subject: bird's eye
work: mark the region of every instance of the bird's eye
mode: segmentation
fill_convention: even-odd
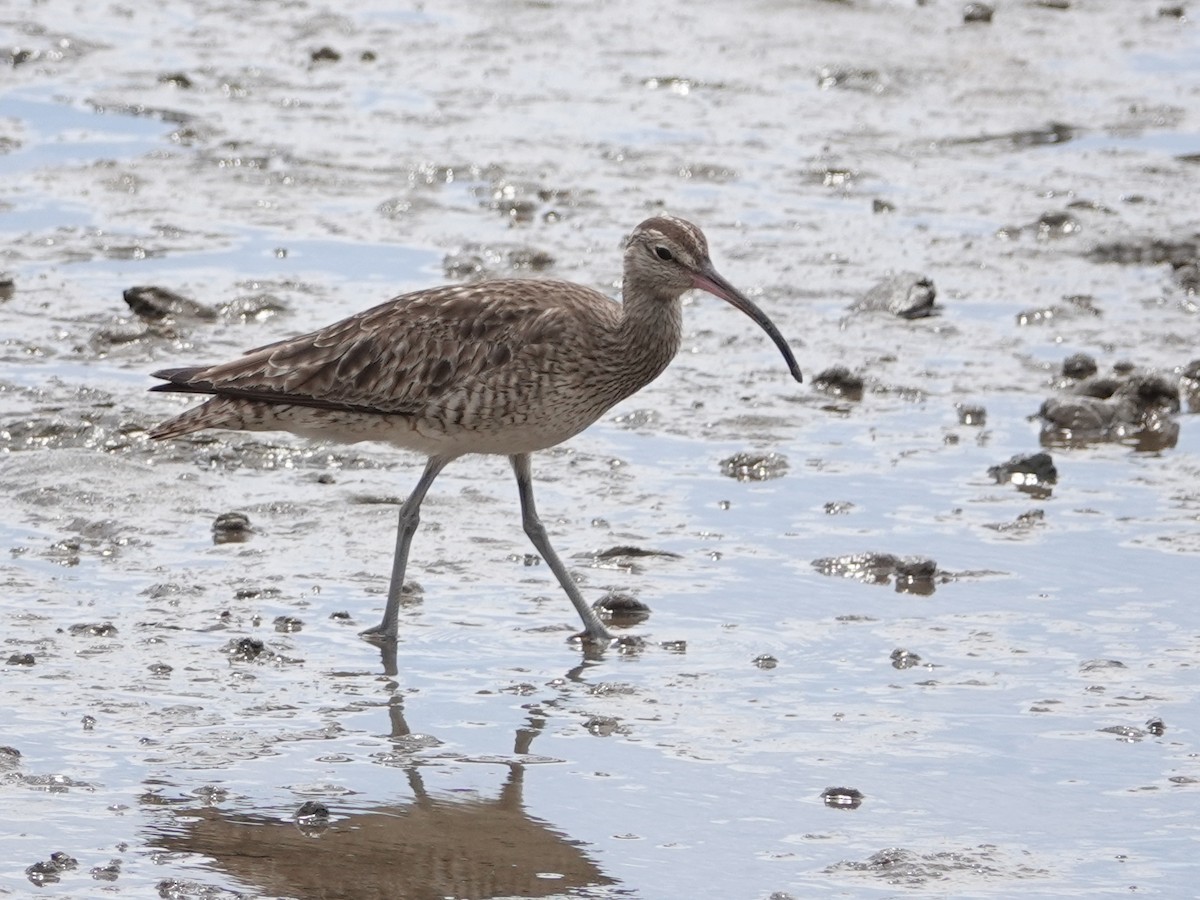
[[[658,259],[665,261],[671,261],[674,257],[670,250],[663,246],[659,246],[653,249]]]

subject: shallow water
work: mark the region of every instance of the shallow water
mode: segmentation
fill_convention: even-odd
[[[285,897],[782,897],[1191,895],[1197,839],[1196,688],[1200,624],[1193,600],[1200,542],[1200,395],[1186,378],[1166,431],[1043,443],[1034,414],[1060,387],[1062,360],[1085,351],[1106,371],[1123,360],[1177,379],[1200,345],[1196,294],[1165,261],[1101,262],[1089,251],[1114,242],[1195,241],[1199,43],[1195,22],[1120,2],[1001,5],[991,25],[962,25],[962,8],[946,3],[660,4],[652,21],[640,4],[361,5],[340,14],[315,4],[166,3],[148,12],[47,2],[2,16],[0,45],[10,50],[0,108],[0,268],[14,283],[0,301],[0,484],[5,492],[0,741],[21,755],[0,754],[0,893],[24,895],[40,880],[54,896]],[[316,446],[281,435],[214,434],[152,446],[144,432],[184,403],[145,393],[151,369],[218,358],[329,322],[404,290],[478,273],[556,275],[615,292],[622,234],[662,207],[702,224],[721,272],[759,301],[793,343],[807,380],[798,386],[756,328],[711,296],[689,298],[684,352],[663,377],[575,440],[534,460],[540,509],[589,600],[619,590],[650,605],[645,647],[585,657],[566,640],[577,626],[565,598],[520,531],[515,488],[504,460],[468,458],[447,469],[428,498],[409,573],[424,589],[404,610],[395,666],[356,635],[382,608],[398,503],[416,480],[420,462],[379,446]],[[907,269],[935,281],[941,315],[912,321],[848,308],[878,281]],[[814,561],[870,553],[934,559],[933,579],[875,584],[821,573]],[[216,309],[216,322],[141,323],[123,304],[122,290],[159,284]],[[988,468],[1044,448],[1053,455],[1058,481],[1038,492],[995,481]],[[739,453],[779,455],[779,478],[736,481],[722,462]],[[861,401],[814,390],[814,376],[838,364],[864,377]],[[250,517],[248,541],[215,544],[212,521],[233,510]],[[822,802],[831,786],[863,793],[854,809]],[[985,407],[985,424],[961,424],[962,404]],[[305,801],[324,803],[329,817],[294,818]],[[624,545],[657,555],[604,557]]]

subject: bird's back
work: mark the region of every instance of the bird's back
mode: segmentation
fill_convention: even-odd
[[[170,437],[209,427],[304,430],[295,423],[315,419],[364,417],[384,430],[354,439],[382,439],[431,453],[439,441],[453,440],[456,452],[524,452],[558,443],[587,426],[607,409],[659,373],[679,342],[676,334],[666,360],[655,360],[639,384],[628,383],[629,360],[613,359],[630,350],[619,346],[622,320],[621,305],[592,289],[565,282],[511,279],[435,288],[404,295],[314,332],[263,346],[225,364],[164,370],[154,374],[168,381],[153,390],[211,394],[215,400],[158,427],[151,436]],[[287,415],[272,422],[286,407]]]

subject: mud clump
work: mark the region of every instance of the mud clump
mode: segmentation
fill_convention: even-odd
[[[220,307],[220,315],[228,321],[243,322],[257,322],[287,312],[289,308],[288,304],[273,292],[259,290],[237,297]]]
[[[1097,307],[1093,296],[1085,294],[1063,296],[1063,302],[1024,310],[1016,314],[1016,321],[1019,326],[1045,325],[1064,320],[1080,319],[1085,317],[1098,318],[1102,315],[1101,309]]]
[[[1057,469],[1050,454],[1045,452],[1030,454],[1017,454],[1004,463],[989,467],[988,474],[995,479],[997,483],[1011,483],[1023,490],[1046,490],[1048,495],[1050,487],[1057,483],[1058,474]]]
[[[258,661],[261,657],[266,661],[273,655],[261,639],[247,637],[238,639],[231,639],[222,651],[233,661]]]
[[[1073,140],[1079,135],[1079,129],[1075,126],[1059,122],[1050,122],[1044,126],[994,134],[987,134],[958,140],[957,143],[965,145],[998,143],[1010,145],[1013,149],[1020,149],[1050,145],[1062,144]]]
[[[342,57],[341,53],[334,49],[328,46],[323,46],[314,50],[310,51],[310,61],[314,64],[339,62]]]
[[[1020,514],[1012,522],[994,523],[985,524],[985,527],[999,533],[1020,536],[1027,534],[1036,528],[1042,526],[1045,521],[1045,511],[1037,507]]]
[[[916,667],[922,664],[922,658],[916,653],[905,648],[896,648],[891,653],[889,657],[893,668],[897,670],[901,671]]]
[[[323,820],[327,821],[330,817],[330,812],[327,806],[323,802],[310,800],[303,803],[294,814],[294,819],[299,820],[306,819],[312,821]]]
[[[1067,378],[1079,380],[1095,375],[1098,370],[1098,365],[1094,358],[1084,353],[1076,353],[1066,358],[1062,365],[1062,375]]]
[[[850,307],[852,312],[885,312],[904,319],[914,319],[934,316],[940,312],[940,307],[935,303],[937,294],[933,281],[927,276],[914,272],[902,272],[885,278],[875,285]]]
[[[827,90],[832,88],[857,91],[874,94],[884,93],[887,83],[882,73],[875,69],[870,69],[834,66],[825,66],[819,70],[817,79],[818,89]]]
[[[1173,278],[1177,286],[1189,294],[1195,294],[1200,287],[1200,236],[1194,235],[1186,238],[1143,238],[1110,242],[1096,245],[1087,254],[1087,258],[1095,262],[1128,265],[1152,266],[1166,264],[1171,267]]]
[[[926,596],[933,593],[938,580],[947,581],[950,577],[939,572],[936,562],[932,559],[918,556],[900,557],[886,553],[868,552],[814,560],[812,565],[821,574],[835,577],[852,578],[868,584],[889,584],[894,579],[896,592]]]
[[[1184,264],[1200,256],[1200,239],[1192,238],[1181,239],[1145,238],[1117,241],[1095,245],[1086,255],[1094,262],[1128,265],[1156,265],[1169,262],[1172,266]]]
[[[62,872],[73,870],[78,867],[78,861],[66,853],[60,851],[50,854],[50,859],[36,862],[26,867],[25,873],[30,882],[37,885],[60,882]]]
[[[832,875],[855,875],[872,880],[893,890],[899,887],[916,889],[945,884],[969,872],[973,879],[994,883],[1008,883],[1018,879],[1026,879],[1046,873],[1021,863],[1007,861],[1001,851],[993,845],[986,844],[955,850],[942,850],[924,854],[901,847],[891,847],[880,850],[864,860],[844,860],[828,867],[823,871]]]
[[[740,452],[721,461],[722,474],[740,481],[763,481],[781,477],[788,471],[789,465],[785,456],[772,452],[764,454],[749,452]]]
[[[629,593],[610,592],[591,605],[600,615],[603,620],[616,627],[630,627],[641,623],[648,619],[651,613],[650,607]]]
[[[69,626],[68,632],[74,636],[105,637],[114,637],[118,632],[117,628],[111,623],[107,622],[103,623],[80,623]]]
[[[664,551],[642,548],[632,545],[617,545],[588,554],[591,558],[598,561],[616,560],[623,560],[652,557],[657,557],[671,559],[677,559],[681,558],[679,554],[668,551]]]
[[[855,401],[861,401],[864,391],[864,379],[845,366],[837,365],[824,370],[813,379],[813,389],[834,397]]]
[[[971,404],[956,404],[956,412],[958,416],[959,424],[971,426],[983,426],[987,420],[986,408],[981,405]]]
[[[579,555],[583,558],[590,558],[597,568],[614,569],[633,574],[641,573],[643,569],[638,560],[651,558],[668,559],[681,559],[680,555],[672,552],[642,548],[630,545],[618,545],[612,547]]]
[[[821,798],[825,806],[837,809],[850,810],[859,808],[862,804],[865,796],[859,789],[844,787],[828,787],[821,793]]]
[[[1195,412],[1200,411],[1200,359],[1192,361],[1182,368],[1179,384],[1182,396],[1186,397],[1188,412]]]
[[[249,517],[239,512],[230,512],[219,515],[214,521],[212,528],[214,544],[243,543],[249,540],[253,533]]]
[[[168,320],[187,322],[215,322],[218,318],[217,311],[198,302],[185,297],[169,289],[157,286],[134,286],[123,291],[123,299],[133,313],[146,322],[156,323]]]
[[[1049,240],[1067,237],[1077,234],[1082,228],[1081,222],[1070,212],[1059,210],[1045,212],[1032,222],[1022,225],[1005,226],[997,231],[997,237],[1006,240],[1013,240],[1027,234],[1037,240]]]
[[[1044,445],[1072,446],[1095,442],[1134,439],[1139,449],[1160,450],[1176,446],[1180,427],[1174,417],[1182,408],[1179,378],[1161,372],[1140,371],[1130,364],[1118,364],[1112,373],[1086,375],[1068,385],[1065,394],[1047,399],[1036,414],[1042,422],[1041,440]],[[1093,367],[1095,362],[1085,357],[1086,363],[1073,356],[1063,364],[1063,372],[1084,373]]]
[[[272,623],[274,630],[279,633],[294,633],[303,630],[304,624],[302,620],[294,616],[289,616],[285,615],[276,617]]]
[[[972,2],[966,4],[963,9],[963,22],[966,24],[990,24],[994,15],[994,8],[986,3]]]

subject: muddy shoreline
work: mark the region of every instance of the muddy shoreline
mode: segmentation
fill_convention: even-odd
[[[1200,234],[1196,228],[1200,38],[1187,9],[1106,0],[998,3],[990,17],[941,0],[724,4],[601,4],[363,4],[339,13],[317,4],[170,3],[138,11],[47,1],[0,16],[0,356],[0,486],[4,493],[0,785],[12,825],[0,837],[0,894],[199,896],[859,897],[934,892],[973,897],[1188,893],[1195,837],[1196,570],[1200,511]],[[643,649],[586,656],[569,644],[573,611],[522,533],[507,462],[473,457],[450,467],[426,503],[395,661],[356,636],[381,610],[397,512],[421,462],[378,445],[316,445],[283,435],[212,433],[158,445],[145,432],[187,403],[146,393],[153,369],[209,361],[328,323],[408,289],[495,276],[565,277],[617,295],[622,237],[641,219],[665,209],[701,224],[719,270],[763,307],[793,344],[807,383],[794,385],[767,339],[727,305],[699,294],[686,301],[684,350],[664,375],[580,437],[534,458],[539,508],[586,597],[646,606],[625,629],[647,638]]]

